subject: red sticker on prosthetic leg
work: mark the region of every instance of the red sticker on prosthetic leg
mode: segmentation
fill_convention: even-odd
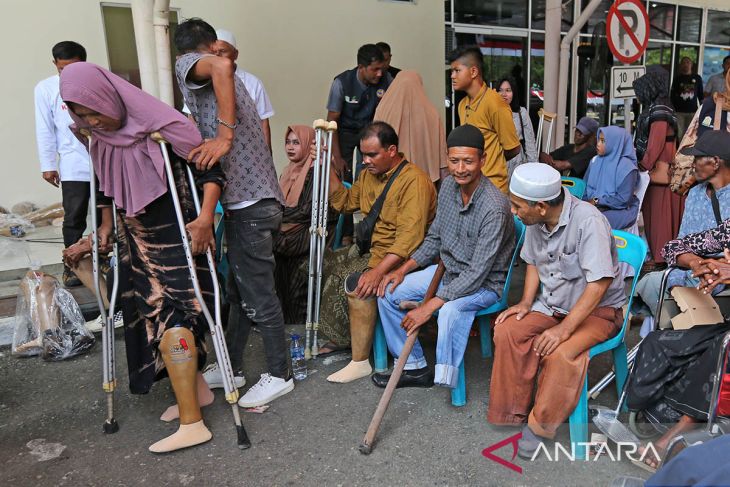
[[[182,337],[179,341],[180,344],[185,351],[188,351],[189,349],[189,348],[185,339],[183,338]]]

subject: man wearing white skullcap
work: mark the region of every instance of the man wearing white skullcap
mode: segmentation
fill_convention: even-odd
[[[242,81],[248,93],[254,101],[258,115],[261,120],[262,129],[269,148],[271,151],[271,132],[269,120],[275,113],[270,100],[261,80],[252,74],[235,65],[236,70],[235,73]],[[222,29],[217,29],[216,33],[218,41],[213,46],[213,50],[216,55],[228,58],[235,63],[238,58],[239,52],[237,48],[236,38],[232,32]],[[183,109],[183,113],[190,113],[186,105]]]
[[[510,184],[512,210],[527,226],[521,257],[527,264],[522,300],[498,316],[494,333],[495,351],[490,390],[488,421],[495,424],[524,425],[517,453],[524,458],[532,458],[543,438],[553,438],[559,425],[565,422],[577,404],[587,372],[589,348],[618,334],[623,320],[622,306],[626,303],[622,279],[614,279],[619,273],[616,248],[608,221],[595,207],[572,196],[561,184],[561,175],[547,164],[531,163],[519,166],[513,174]],[[533,403],[532,394],[539,369],[541,370]]]

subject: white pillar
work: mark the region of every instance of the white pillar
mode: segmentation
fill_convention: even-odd
[[[593,13],[601,4],[602,0],[591,0],[564,38],[560,44],[559,57],[559,77],[557,95],[557,126],[555,132],[557,141],[561,144],[564,139],[565,129],[565,123],[564,116],[566,111],[567,103],[568,73],[570,54],[570,50],[573,40],[578,34]],[[579,94],[573,93],[573,96],[585,96],[585,94]],[[550,59],[546,48],[546,59]],[[546,71],[548,62],[546,60]]]
[[[155,45],[155,37],[152,20],[153,12],[154,0],[132,0],[131,4],[135,38],[142,89],[155,97],[159,97],[159,91]]]
[[[164,102],[170,105],[174,105],[173,77],[172,73],[170,43],[169,40],[169,8],[170,0],[154,0],[153,24],[154,30],[156,53],[157,75],[159,86],[159,98]]]
[[[559,76],[558,65],[554,60],[558,60],[560,47],[561,17],[561,0],[547,0],[546,4],[545,21],[545,54],[543,91],[544,95],[544,100],[543,107],[546,112],[558,112],[558,96]],[[555,122],[559,128],[562,120],[559,116]],[[547,145],[546,136],[543,136],[543,147]],[[555,144],[549,144],[552,148]]]

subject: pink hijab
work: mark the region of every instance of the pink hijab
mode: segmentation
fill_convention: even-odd
[[[86,127],[92,134],[89,152],[92,158],[95,173],[99,181],[99,190],[109,197],[113,198],[117,206],[125,210],[127,216],[134,216],[143,212],[145,207],[167,191],[164,162],[159,145],[148,136],[158,130],[171,145],[175,153],[185,159],[191,150],[203,142],[197,127],[178,111],[114,74],[92,63],[78,62],[69,65],[63,69],[60,79],[60,93],[64,101],[78,104],[122,122],[121,128],[115,131],[105,131],[92,128],[69,109],[69,113],[75,123],[71,128],[83,142],[78,130]]]
[[[300,151],[296,160],[290,162],[284,170],[280,178],[280,186],[283,194],[284,194],[287,207],[296,207],[303,190],[307,175],[314,162],[310,154],[312,143],[315,138],[315,131],[312,127],[301,125],[292,125],[287,128],[285,138],[292,131],[300,141]]]

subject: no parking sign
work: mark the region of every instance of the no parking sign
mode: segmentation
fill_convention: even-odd
[[[647,12],[643,4],[638,0],[619,0],[610,7],[607,18],[607,38],[609,47],[614,56],[622,62],[628,64],[632,63],[641,57],[648,44],[650,26]]]

